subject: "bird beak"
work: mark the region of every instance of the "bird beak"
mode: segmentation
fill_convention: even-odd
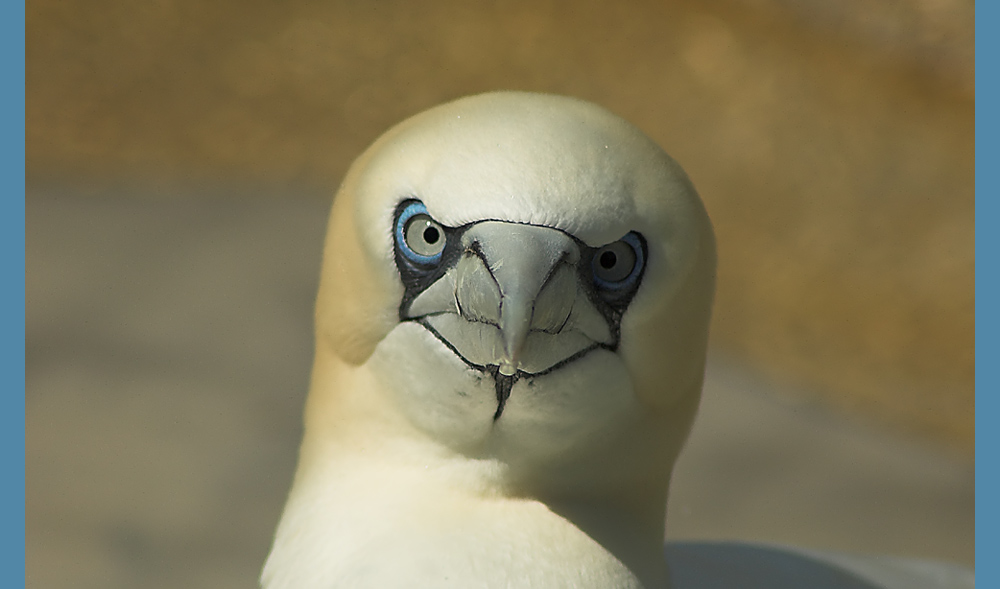
[[[484,367],[496,366],[501,375],[513,376],[521,372],[532,374],[544,371],[577,354],[613,341],[607,322],[589,300],[578,267],[581,258],[580,247],[571,237],[555,229],[525,224],[485,221],[470,227],[462,236],[463,252],[454,267],[412,301],[403,316],[419,320],[469,363]]]

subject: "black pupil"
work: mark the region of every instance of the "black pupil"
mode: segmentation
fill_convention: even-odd
[[[607,252],[602,253],[599,259],[599,262],[602,268],[606,269],[610,269],[614,267],[617,262],[617,257],[615,253],[610,251],[605,251]]]
[[[438,229],[434,227],[427,227],[423,233],[423,237],[427,244],[433,244],[437,242],[440,236]]]

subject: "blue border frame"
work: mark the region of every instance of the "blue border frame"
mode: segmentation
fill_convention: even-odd
[[[995,394],[998,382],[997,293],[994,257],[998,249],[997,234],[994,224],[999,206],[996,197],[998,178],[994,165],[997,151],[997,95],[995,91],[998,50],[994,26],[998,24],[998,6],[996,2],[976,2],[976,65],[976,179],[976,294],[976,337],[976,569],[977,585],[984,587],[998,586],[997,566],[991,557],[996,554],[997,486],[995,480],[995,455],[990,451],[997,447],[997,428],[992,418],[997,415],[997,400]]]

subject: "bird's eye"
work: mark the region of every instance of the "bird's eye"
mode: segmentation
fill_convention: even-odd
[[[642,244],[637,233],[631,232],[620,240],[597,249],[592,258],[592,270],[596,286],[606,290],[617,291],[628,287],[634,284],[642,270],[644,263],[644,254]]]
[[[430,217],[424,205],[418,201],[414,201],[403,209],[396,223],[396,240],[402,253],[411,261],[421,264],[434,264],[440,261],[447,237],[444,228]]]
[[[428,215],[418,214],[410,218],[404,229],[404,242],[412,251],[421,256],[428,257],[433,257],[439,254],[443,249],[445,241],[443,231],[440,225],[433,221]]]

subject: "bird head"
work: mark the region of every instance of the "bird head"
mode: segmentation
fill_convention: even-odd
[[[317,308],[317,356],[307,420],[307,439],[349,430],[369,444],[400,436],[491,467],[496,484],[529,493],[571,493],[586,478],[591,492],[596,470],[614,486],[649,479],[663,485],[696,411],[703,375],[715,269],[714,239],[708,216],[681,167],[635,127],[600,107],[572,98],[504,91],[465,98],[420,113],[383,134],[351,167],[335,199],[326,243]]]

